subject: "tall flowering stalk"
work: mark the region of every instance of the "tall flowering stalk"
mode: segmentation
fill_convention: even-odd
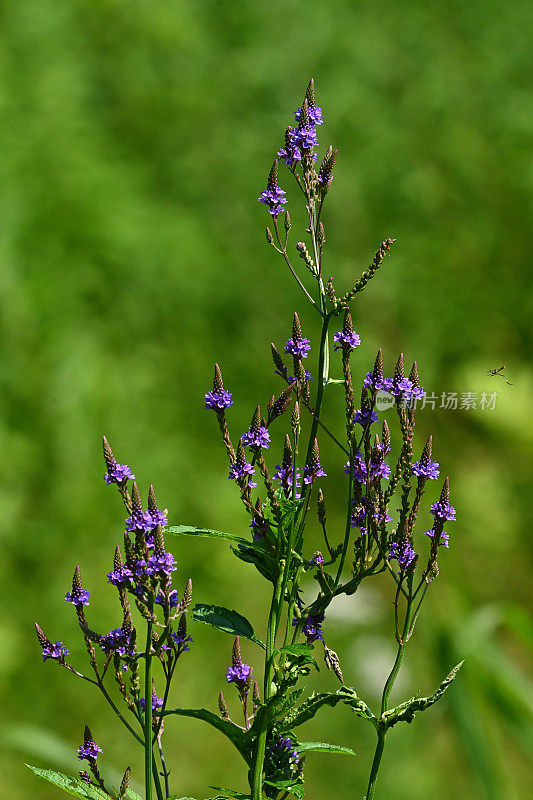
[[[375,729],[377,739],[364,798],[372,800],[388,731],[438,701],[461,665],[455,667],[431,696],[411,698],[392,708],[389,701],[426,593],[439,573],[440,548],[450,546],[445,524],[456,520],[447,477],[439,493],[430,487],[441,477],[431,435],[421,449],[415,441],[416,402],[424,395],[415,361],[407,375],[402,353],[388,378],[381,349],[369,364],[366,355],[355,369],[364,343],[354,318],[354,301],[379,271],[395,240],[387,237],[353,286],[338,296],[333,278],[323,279],[326,231],[322,218],[325,202],[333,183],[337,152],[330,145],[318,166],[318,127],[324,122],[311,79],[301,106],[296,111],[259,197],[273,220],[266,230],[267,242],[283,260],[306,300],[318,313],[318,336],[303,327],[296,311],[283,342],[270,346],[278,387],[267,401],[250,410],[250,428],[233,437],[229,422],[233,400],[217,363],[211,388],[205,393],[205,409],[215,414],[228,461],[228,478],[235,483],[248,520],[245,535],[168,524],[166,511],[159,510],[152,486],[145,509],[129,466],[118,464],[104,437],[105,483],[116,485],[127,510],[123,553],[117,544],[108,582],[117,588],[121,625],[102,635],[89,626],[85,610],[91,600],[77,567],[66,600],[74,606],[94,677],[79,672],[69,661],[69,649],[60,641],[52,643],[36,624],[42,656],[96,686],[127,731],[145,750],[145,800],[170,798],[169,775],[162,740],[166,718],[174,714],[202,720],[226,736],[244,761],[249,793],[224,788],[223,797],[283,800],[290,795],[302,800],[306,754],[315,750],[353,755],[353,750],[341,745],[301,740],[298,730],[325,706],[345,705]],[[177,564],[164,545],[166,534],[228,539],[236,557],[252,566],[270,586],[271,600],[262,640],[244,615],[217,605],[196,604],[191,615],[196,620],[234,636],[225,681],[237,702],[238,722],[221,689],[217,711],[169,706],[172,681],[179,657],[189,650],[186,617],[193,589],[189,580],[180,596],[171,583]],[[345,681],[339,655],[328,645],[327,610],[341,595],[353,595],[363,581],[385,572],[390,577],[397,653],[383,688],[380,706],[373,710]],[[90,765],[76,780],[34,768],[37,773],[66,789],[83,786],[87,797],[130,797],[128,767],[119,790],[109,789],[96,764],[101,750],[87,727],[77,755]],[[302,197],[307,218],[302,240],[290,245],[292,227],[286,192],[280,185],[280,163]],[[345,481],[345,521],[341,531],[333,530],[328,520],[326,497],[327,478]],[[303,697],[302,679],[318,668],[318,653],[341,687]],[[384,393],[395,408],[398,433],[397,458],[392,458],[393,438],[386,420],[380,420],[378,401]],[[344,420],[324,420],[324,394],[339,391],[344,394]],[[428,489],[434,523],[429,531],[417,531],[417,520]],[[311,553],[306,536],[315,516],[325,546]],[[111,697],[103,679],[112,673],[126,707],[122,712]],[[324,463],[319,444],[328,438],[334,445],[338,460]],[[315,583],[311,599],[304,602],[302,589],[311,577]]]

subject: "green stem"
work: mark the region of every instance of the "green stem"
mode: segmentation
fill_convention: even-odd
[[[147,625],[147,633],[145,662],[145,704],[144,723],[145,745],[145,800],[152,800],[153,770],[152,729],[152,658],[151,653],[153,624],[150,620]],[[149,608],[150,613],[153,610]]]
[[[364,800],[371,800],[374,794],[374,790],[377,777],[383,752],[385,739],[386,730],[380,728],[378,731],[378,740],[371,769],[367,792]]]
[[[267,627],[264,680],[264,703],[270,699],[272,692],[273,656],[277,627],[276,622],[278,618],[282,604],[281,593],[285,571],[283,568],[279,574],[273,594]],[[251,787],[252,795],[252,800],[261,800],[263,784],[263,768],[266,750],[266,744],[268,732],[268,720],[263,720],[261,716],[261,725],[256,747],[254,758]],[[257,714],[261,715],[261,708]]]

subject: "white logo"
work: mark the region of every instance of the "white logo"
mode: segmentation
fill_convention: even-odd
[[[385,410],[393,406],[395,402],[394,397],[391,393],[383,391],[378,391],[376,397],[376,408],[381,411]]]

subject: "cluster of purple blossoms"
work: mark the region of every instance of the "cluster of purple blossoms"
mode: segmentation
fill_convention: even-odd
[[[135,564],[134,571],[137,578],[142,578],[146,576],[151,577],[156,577],[160,578],[169,577],[171,572],[177,569],[175,558],[171,553],[162,551],[155,551],[149,555],[148,560],[138,559]]]
[[[66,656],[70,655],[70,651],[64,646],[63,642],[57,641],[55,643],[49,642],[43,646],[42,652],[43,662],[50,658],[56,660],[63,662]]]
[[[325,642],[321,628],[324,619],[323,615],[309,615],[306,619],[302,629],[302,631],[306,637],[308,644],[318,640]],[[294,627],[298,624],[298,620],[293,617],[292,626]]]
[[[312,102],[308,102],[308,106],[307,108],[309,120],[309,124],[314,126],[319,125],[323,123],[322,108],[317,106]],[[302,109],[300,106],[295,113],[295,121],[299,123],[301,117]]]
[[[284,737],[280,735],[279,738],[270,748],[271,753],[275,755],[278,754],[289,758],[288,759],[289,763],[298,764],[300,760],[300,758],[295,748],[292,740],[288,736]]]
[[[440,537],[438,542],[438,546],[443,546],[449,549],[449,534],[444,531],[440,533]],[[435,540],[435,538],[438,534],[433,528],[423,534],[429,537],[433,540]]]
[[[112,571],[107,574],[108,582],[116,586],[126,584],[133,579],[133,573],[131,569],[124,565],[118,567]]]
[[[229,470],[228,478],[232,480],[240,480],[248,476],[254,475],[255,471],[254,467],[247,461],[243,458],[238,457],[235,461],[231,463]],[[248,487],[252,488],[258,484],[250,479],[248,482]]]
[[[270,531],[270,526],[268,522],[263,518],[256,515],[253,518],[250,524],[250,528],[252,528],[253,541],[258,541],[264,538],[264,536]]]
[[[351,331],[340,331],[334,334],[333,341],[338,343],[334,345],[334,350],[344,348],[352,350],[361,344],[361,337],[353,330]]]
[[[165,595],[162,591],[159,591],[154,600],[155,604],[159,605],[164,607],[168,605],[170,608],[174,608],[178,606],[179,602],[179,596],[177,590],[174,589],[170,591],[169,595],[168,604]]]
[[[258,201],[267,205],[269,213],[276,219],[283,210],[283,206],[287,201],[285,197],[286,192],[278,186],[269,187],[261,192]]]
[[[291,496],[292,491],[294,472],[292,461],[289,463],[276,466],[276,471],[273,476],[275,479],[279,480],[286,496]],[[299,500],[300,496],[299,490],[301,486],[301,477],[300,470],[296,469],[296,490],[295,498]]]
[[[130,532],[143,531],[148,535],[159,525],[164,528],[168,523],[168,519],[163,512],[156,508],[151,510],[145,510],[133,511],[131,516],[126,519],[126,531]],[[147,543],[150,547],[153,544],[147,536]]]
[[[205,394],[205,408],[209,410],[213,410],[217,411],[225,409],[233,404],[232,393],[222,388],[220,389],[213,389]]]
[[[177,633],[172,633],[170,637],[173,643],[176,647],[178,651],[178,655],[184,652],[190,652],[190,647],[187,646],[187,642],[193,643],[194,640],[189,636],[187,636],[186,631],[178,629]]]
[[[90,595],[89,591],[80,587],[75,587],[77,588],[73,588],[71,592],[67,592],[65,596],[65,600],[71,603],[75,606],[82,605],[89,605]]]
[[[102,636],[99,642],[101,648],[105,654],[115,653],[120,656],[128,656],[132,655],[132,645],[131,643],[132,631],[121,628],[111,629],[109,633]]]
[[[163,702],[164,704],[163,698],[159,698],[154,692],[152,695],[152,711],[160,711],[163,707]],[[146,702],[145,697],[141,697],[139,701],[140,707],[143,712],[145,710]]]
[[[448,500],[441,498],[436,503],[432,504],[430,510],[433,515],[440,519],[450,521],[454,521],[456,518],[455,514],[456,514],[455,508],[449,504]]]
[[[324,559],[323,555],[321,551],[318,550],[314,552],[313,557],[310,562],[310,563],[315,565],[319,567],[324,564]]]
[[[78,760],[84,760],[93,761],[97,759],[99,753],[103,752],[101,748],[96,744],[92,737],[88,728],[86,728],[86,731],[83,745],[80,745],[78,749]]]
[[[301,336],[294,336],[286,341],[285,346],[285,353],[290,354],[297,358],[303,359],[308,357],[308,353],[311,348],[310,341],[308,338]],[[311,379],[306,375],[307,380]]]
[[[356,481],[360,483],[370,482],[379,479],[388,479],[391,471],[389,465],[384,461],[377,461],[371,460],[368,468],[362,455],[359,453],[354,456],[353,471],[353,476]],[[346,462],[344,469],[345,474],[350,474],[350,462]]]
[[[357,410],[354,415],[353,422],[360,424],[364,429],[368,424],[370,419],[370,424],[378,421],[378,416],[376,412],[370,409]]]
[[[241,438],[244,444],[248,447],[254,447],[267,449],[269,447],[271,440],[269,432],[265,426],[257,426],[252,425],[249,430],[242,434]]]
[[[133,475],[128,465],[121,465],[115,462],[114,464],[110,465],[104,477],[104,481],[109,485],[114,483],[118,485],[122,484],[129,479],[135,480],[135,475]]]
[[[251,667],[240,660],[234,660],[234,663],[227,670],[226,678],[228,683],[235,683],[238,685],[244,685],[249,677]]]
[[[309,94],[304,102],[305,110],[301,106],[295,113],[295,120],[298,124],[295,130],[291,125],[287,129],[285,135],[285,146],[278,151],[278,157],[282,159],[285,165],[292,168],[306,156],[316,161],[317,157],[316,153],[310,151],[319,144],[315,127],[323,123],[322,109],[316,105]]]
[[[320,477],[327,477],[327,474],[324,470],[317,458],[316,460],[312,459],[311,464],[304,466],[304,478],[303,480],[305,485],[312,485],[315,480]]]
[[[427,479],[438,479],[440,473],[439,468],[439,463],[435,461],[433,462],[428,459],[422,458],[418,462],[414,462],[412,466],[412,474]]]
[[[353,508],[351,520],[351,528],[359,527],[361,535],[366,535],[368,522],[370,514],[377,521],[379,526],[385,523],[391,522],[392,518],[385,512],[379,512],[375,507],[373,503],[369,502],[363,495],[359,501],[353,500]]]
[[[418,554],[414,551],[408,539],[404,539],[399,542],[395,542],[390,545],[388,556],[389,560],[396,560],[402,569],[406,569]]]

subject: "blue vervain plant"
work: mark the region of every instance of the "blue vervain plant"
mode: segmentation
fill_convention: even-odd
[[[74,606],[88,656],[90,674],[80,672],[68,661],[69,651],[62,642],[52,643],[37,623],[36,629],[44,660],[52,661],[98,688],[130,736],[145,750],[145,800],[170,798],[169,774],[163,744],[165,725],[173,715],[197,718],[214,727],[230,741],[244,761],[250,793],[221,788],[216,798],[303,798],[305,757],[312,751],[353,754],[350,748],[327,743],[302,741],[297,730],[325,707],[346,706],[374,727],[377,738],[365,799],[372,800],[387,734],[395,724],[412,721],[416,713],[436,703],[462,666],[457,665],[431,696],[411,698],[390,709],[389,699],[428,588],[438,574],[439,547],[449,547],[444,523],[455,519],[447,477],[430,510],[434,517],[425,557],[415,526],[428,482],[439,479],[439,464],[433,460],[431,435],[416,461],[413,446],[417,401],[424,395],[415,361],[407,377],[401,353],[391,378],[385,376],[381,349],[357,388],[352,377],[352,357],[362,340],[354,328],[350,306],[377,273],[395,240],[387,237],[351,289],[337,297],[333,279],[323,280],[323,260],[326,238],[321,214],[332,183],[337,151],[329,146],[317,171],[318,126],[323,122],[311,79],[301,107],[295,112],[295,125],[286,127],[284,146],[277,153],[302,195],[309,224],[293,249],[304,264],[299,270],[288,251],[292,225],[275,160],[259,200],[266,205],[273,224],[265,230],[268,244],[281,256],[305,297],[319,316],[318,367],[315,379],[305,366],[312,347],[295,312],[283,355],[271,344],[273,367],[284,388],[267,401],[265,414],[257,405],[248,428],[234,445],[226,415],[234,401],[216,364],[212,389],[205,394],[205,408],[214,412],[229,461],[229,478],[236,483],[252,532],[244,536],[188,526],[168,526],[167,512],[159,509],[151,486],[145,510],[130,467],[118,463],[104,436],[105,482],[116,486],[128,511],[122,549],[117,545],[108,581],[117,588],[121,626],[101,635],[89,626],[84,609],[90,599],[77,566],[66,600]],[[225,681],[234,684],[242,715],[240,723],[232,719],[222,690],[217,710],[170,707],[171,687],[178,662],[191,643],[186,620],[193,593],[190,579],[179,594],[171,582],[177,564],[164,543],[167,535],[206,537],[229,540],[235,557],[251,565],[272,589],[264,643],[244,615],[216,605],[196,604],[191,617],[236,637]],[[323,628],[329,606],[341,595],[354,595],[363,580],[388,572],[394,597],[394,621],[397,653],[384,687],[380,707],[374,710],[344,681],[339,656],[325,642]],[[35,773],[80,798],[140,798],[129,787],[129,766],[118,789],[108,786],[96,764],[101,749],[86,725],[77,757],[89,763],[77,778],[32,766]],[[318,436],[330,439],[343,457],[346,486],[346,518],[342,536],[328,529],[324,492],[315,484],[327,476],[320,459]],[[318,668],[318,649],[341,687],[305,697],[301,680]],[[342,435],[322,416],[324,393],[343,388],[346,418]],[[395,464],[389,464],[391,434],[386,421],[378,428],[380,402],[384,398],[395,406],[401,444]],[[315,513],[325,550],[308,552],[305,532]],[[282,463],[270,467],[265,458],[275,429],[281,437]],[[243,659],[241,638],[257,648],[256,673]],[[330,328],[335,358],[339,359],[342,378],[330,377]],[[317,586],[311,602],[303,602],[301,588],[310,576]],[[121,710],[110,693],[109,680],[117,682],[122,701]],[[253,497],[260,477],[265,493]]]

